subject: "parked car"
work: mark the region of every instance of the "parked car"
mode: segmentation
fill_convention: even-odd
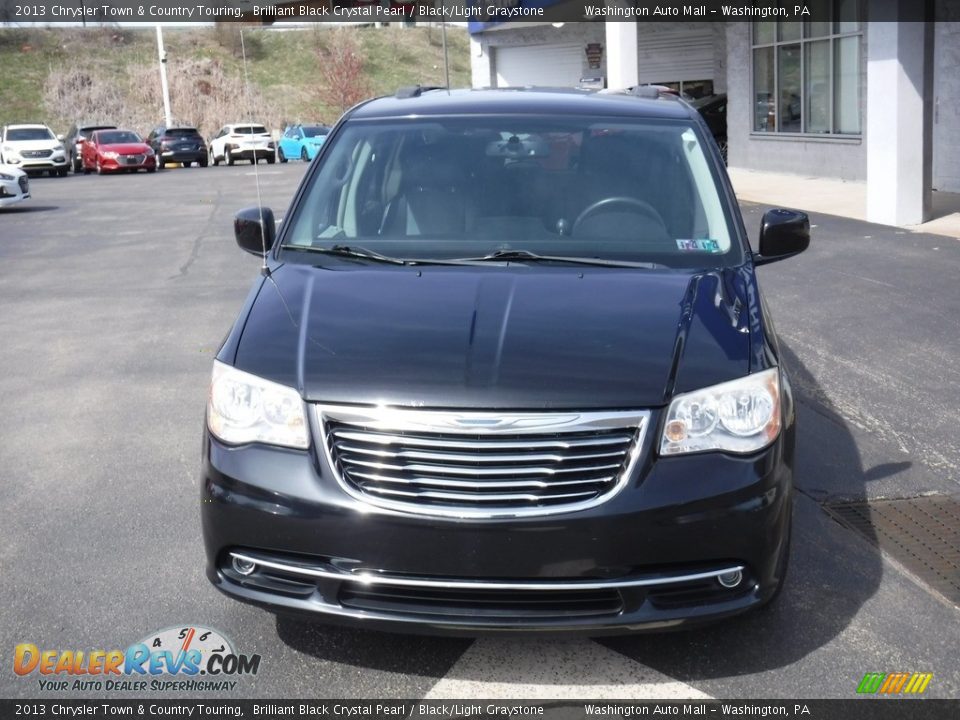
[[[278,144],[277,152],[279,160],[283,163],[292,158],[298,158],[304,161],[312,160],[318,153],[329,132],[330,128],[322,125],[293,125],[286,128]]]
[[[700,113],[717,143],[724,161],[727,161],[727,125],[726,114],[727,98],[726,94],[715,94],[692,101],[691,105]]]
[[[84,141],[88,139],[92,133],[97,130],[108,129],[117,129],[115,125],[105,124],[92,124],[89,123],[72,126],[66,135],[65,144],[68,156],[68,164],[74,173],[80,173],[82,170],[82,163],[81,152]]]
[[[35,171],[45,171],[50,175],[66,176],[68,169],[66,153],[61,136],[59,139],[47,126],[40,124],[12,124],[4,127],[0,141],[0,163],[15,165],[26,172]]]
[[[84,142],[82,149],[82,171],[87,174],[94,170],[99,174],[122,171],[133,172],[143,169],[150,173],[156,171],[156,160],[154,152],[134,131],[118,129],[114,130],[98,130],[93,132],[88,140]]]
[[[146,140],[155,153],[158,169],[163,169],[166,163],[180,163],[187,167],[194,163],[203,168],[208,165],[208,149],[206,143],[197,128],[190,126],[165,127],[161,126],[151,131]]]
[[[330,132],[322,162],[311,164],[278,231],[270,208],[243,209],[233,223],[238,244],[266,264],[214,361],[203,446],[201,508],[209,580],[228,596],[274,609],[372,628],[462,633],[513,630],[577,631],[590,634],[679,627],[727,617],[771,602],[783,585],[789,555],[795,435],[794,401],[783,357],[759,285],[756,267],[798,254],[809,244],[809,221],[803,213],[775,209],[764,214],[757,252],[752,252],[729,180],[697,111],[675,97],[531,90],[407,91],[356,106]]]
[[[29,180],[27,174],[16,165],[0,164],[0,208],[18,203],[30,198]]]
[[[209,143],[209,149],[210,161],[216,166],[222,161],[233,166],[238,159],[249,160],[252,164],[263,158],[272,165],[275,160],[275,144],[267,128],[261,124],[251,123],[226,124]]]

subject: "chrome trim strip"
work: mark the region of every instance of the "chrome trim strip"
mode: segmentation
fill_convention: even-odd
[[[650,418],[650,410],[543,413],[436,411],[399,408],[342,406],[311,403],[312,429],[315,441],[341,489],[353,498],[371,508],[382,512],[450,518],[481,519],[506,519],[552,515],[582,511],[598,506],[615,496],[625,487],[639,460]],[[394,500],[361,492],[344,479],[332,455],[331,443],[327,441],[326,418],[340,423],[353,424],[388,433],[417,432],[490,436],[563,432],[588,432],[592,430],[635,429],[624,468],[608,491],[590,499],[553,506],[494,508],[471,506],[449,507],[418,505],[414,502]],[[591,438],[572,438],[566,442],[560,437],[556,442],[577,443]],[[539,447],[535,441],[518,447]],[[407,442],[406,437],[394,436],[400,442]],[[475,447],[475,443],[464,443],[464,447]],[[496,447],[495,439],[488,447]]]
[[[666,574],[661,576],[618,580],[584,581],[495,581],[452,579],[433,579],[413,577],[400,577],[367,571],[355,573],[312,566],[289,564],[264,558],[256,553],[230,551],[229,556],[269,568],[307,577],[345,581],[369,585],[450,589],[561,591],[596,590],[652,586],[690,582],[714,578],[724,574],[745,570],[745,566],[737,564],[713,570],[686,574]]]
[[[533,441],[490,441],[484,446],[494,449],[524,449],[528,448],[543,449],[567,449],[600,445],[616,445],[630,442],[634,436],[626,434],[622,436],[587,438],[579,438],[567,440]],[[425,447],[438,447],[458,449],[470,449],[475,447],[475,443],[449,440],[431,440],[381,433],[368,433],[361,431],[337,431],[337,439],[356,440],[365,442],[386,444],[403,442],[409,445]]]

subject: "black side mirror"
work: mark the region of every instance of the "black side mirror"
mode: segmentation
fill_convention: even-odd
[[[251,207],[241,210],[236,214],[234,222],[234,229],[236,241],[240,248],[259,257],[264,257],[271,247],[274,241],[276,232],[274,214],[270,208]]]
[[[753,255],[754,265],[761,265],[791,257],[808,248],[810,240],[810,228],[809,219],[806,213],[783,209],[773,209],[766,212],[762,219],[759,240],[759,252]]]

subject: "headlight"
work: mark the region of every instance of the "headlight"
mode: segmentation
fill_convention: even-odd
[[[746,377],[675,397],[668,410],[660,445],[661,456],[715,450],[737,453],[752,453],[768,445],[778,436],[781,424],[779,369],[773,368]]]
[[[112,151],[106,151],[101,153],[104,158],[111,159],[116,159],[119,157],[119,153]]]
[[[155,154],[152,148],[147,148],[145,152],[145,156],[149,157],[154,155]]]
[[[15,176],[4,173],[0,173],[0,180],[7,181],[11,181],[15,180]]]
[[[208,427],[215,436],[226,443],[237,444],[256,442],[305,449],[309,446],[309,442],[303,402],[298,392],[292,388],[272,382],[215,361],[213,369],[207,412]]]
[[[64,152],[65,147],[61,144],[57,145],[53,147],[53,152]]]

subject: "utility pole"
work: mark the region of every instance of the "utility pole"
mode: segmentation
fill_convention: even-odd
[[[157,24],[156,28],[158,51],[160,66],[161,85],[163,100],[166,126],[169,127],[173,124],[171,113],[168,84],[166,70],[167,57],[164,49],[161,25]]]

